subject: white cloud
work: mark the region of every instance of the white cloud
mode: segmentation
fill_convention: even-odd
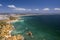
[[[25,11],[27,9],[23,8],[19,8],[14,5],[8,5],[9,8],[12,8],[12,10],[21,11]]]
[[[16,8],[15,5],[8,5],[9,8]]]
[[[0,4],[1,7],[3,5],[1,4]]]
[[[28,11],[32,11],[32,9],[25,9]]]
[[[42,9],[45,11],[49,11],[51,9],[47,8]]]
[[[21,11],[25,11],[27,9],[23,8],[16,8],[13,10]]]
[[[60,8],[54,8],[54,10],[60,10]]]
[[[39,9],[34,9],[37,11],[39,11]]]

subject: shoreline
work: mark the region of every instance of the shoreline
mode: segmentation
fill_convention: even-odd
[[[13,23],[18,21],[18,19],[16,20],[11,20],[6,23]]]
[[[0,22],[0,26],[3,24],[3,28],[1,29],[0,30],[2,31],[0,35],[0,36],[4,38],[0,39],[1,40],[20,40],[18,39],[23,40],[24,40],[24,39],[23,35],[19,34],[12,36],[11,33],[15,28],[14,25],[11,24],[11,23],[19,21],[17,20],[19,19],[15,17],[11,17],[13,18],[12,21],[9,17],[9,19],[4,19],[3,17],[3,20],[0,20],[1,24]],[[6,32],[8,34],[5,34]],[[4,31],[5,33],[3,33]],[[2,16],[1,15],[1,17],[2,17]],[[14,20],[14,18],[15,18],[15,19]],[[3,29],[4,29],[4,30],[3,31]],[[3,22],[3,23],[2,23],[2,22]]]

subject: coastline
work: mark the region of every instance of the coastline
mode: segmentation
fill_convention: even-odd
[[[1,32],[2,31],[0,35],[0,37],[4,37],[1,39],[0,40],[16,40],[21,39],[19,40],[24,40],[24,39],[23,35],[20,35],[20,34],[12,36],[11,33],[15,28],[14,25],[10,24],[19,20],[17,19],[19,18],[14,19],[16,17],[10,16],[13,18],[12,21],[9,17],[9,19],[4,19],[4,17],[1,21],[0,19],[1,24],[1,26],[3,21],[3,28],[1,30],[0,28]],[[7,34],[3,33],[4,32],[8,33]],[[4,29],[4,31],[2,30],[3,29]],[[5,23],[5,24],[4,25],[4,23]],[[4,26],[5,25],[7,26]],[[6,32],[6,30],[7,30],[7,31]]]
[[[11,20],[6,23],[13,23],[18,21],[18,19],[16,20]]]

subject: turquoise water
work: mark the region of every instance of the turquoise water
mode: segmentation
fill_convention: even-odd
[[[60,15],[42,15],[38,16],[25,16],[20,18],[24,18],[23,19],[18,21],[12,24],[14,25],[16,29],[14,30],[13,30],[12,34],[14,35],[18,34],[22,34],[25,38],[25,40],[60,40]],[[33,35],[33,38],[32,38],[29,36],[25,34],[28,32],[31,31]]]

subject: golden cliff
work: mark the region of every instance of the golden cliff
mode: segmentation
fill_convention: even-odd
[[[20,34],[12,36],[11,33],[14,29],[15,29],[11,23],[7,23],[7,20],[0,20],[0,40],[24,40],[24,37],[21,35]],[[8,21],[16,20],[16,18],[12,17],[10,17],[10,19]],[[14,18],[14,19],[13,20],[13,18]]]

